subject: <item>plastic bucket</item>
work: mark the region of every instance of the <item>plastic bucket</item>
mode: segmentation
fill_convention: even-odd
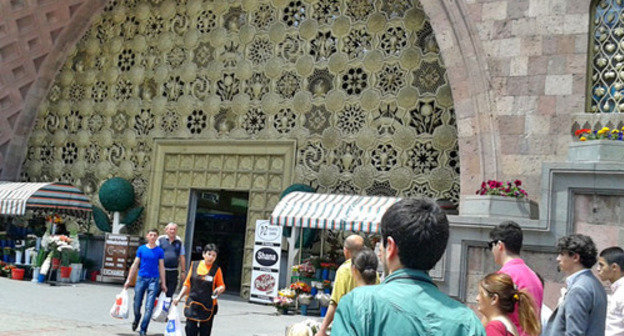
[[[60,259],[58,258],[52,258],[51,261],[51,269],[58,269],[60,265]]]
[[[46,274],[39,274],[38,277],[38,283],[43,283],[45,282]]]
[[[13,268],[15,269],[12,269],[11,274],[12,279],[17,280],[23,280],[25,271],[24,269],[17,268]]]
[[[72,268],[71,267],[61,266],[60,269],[60,277],[63,278],[68,278],[71,276],[71,272]]]

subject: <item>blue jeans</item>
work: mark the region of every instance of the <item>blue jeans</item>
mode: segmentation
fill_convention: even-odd
[[[153,312],[154,304],[157,294],[160,288],[159,278],[146,278],[138,277],[135,285],[134,306],[134,320],[137,321],[141,318],[141,306],[145,292],[147,291],[147,296],[145,304],[145,312],[140,328],[141,331],[146,332]]]

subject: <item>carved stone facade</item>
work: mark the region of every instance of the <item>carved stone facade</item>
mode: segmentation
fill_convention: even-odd
[[[61,180],[81,186],[97,203],[97,187],[108,177],[119,176],[129,179],[135,187],[139,203],[152,206],[146,191],[153,183],[155,139],[263,140],[296,139],[296,166],[292,182],[310,184],[320,192],[396,196],[425,196],[459,202],[459,159],[453,100],[444,65],[428,19],[418,2],[392,1],[234,1],[144,1],[108,2],[70,54],[40,106],[29,141],[21,178],[28,181]],[[178,201],[189,199],[176,194],[174,211],[162,204],[169,220],[186,221],[185,208],[178,208]],[[237,180],[231,186],[239,188]]]

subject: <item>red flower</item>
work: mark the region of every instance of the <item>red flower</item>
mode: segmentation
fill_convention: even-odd
[[[514,183],[516,186],[521,186],[522,182],[519,180],[515,180]]]

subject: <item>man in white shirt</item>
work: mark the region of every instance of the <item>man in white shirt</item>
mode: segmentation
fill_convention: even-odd
[[[611,285],[612,294],[608,296],[605,336],[624,336],[624,272],[624,250],[619,247],[615,246],[605,249],[600,253],[598,261],[598,272],[599,278],[603,281],[608,281]]]

